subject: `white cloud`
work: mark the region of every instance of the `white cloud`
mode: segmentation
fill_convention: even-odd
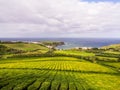
[[[28,35],[32,37],[43,37],[50,36],[50,35],[54,37],[61,36],[71,36],[76,37],[80,36],[89,37],[93,37],[93,33],[97,36],[110,37],[113,33],[114,37],[120,37],[120,35],[116,34],[117,31],[117,33],[119,32],[120,34],[120,12],[119,7],[120,9],[120,4],[119,2],[115,3],[109,2],[85,2],[77,0],[28,0],[0,0],[0,37],[17,37],[15,36],[24,37],[28,37]]]

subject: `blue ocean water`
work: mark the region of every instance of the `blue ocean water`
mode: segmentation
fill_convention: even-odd
[[[59,46],[58,47],[58,48],[63,49],[65,49],[77,47],[100,47],[113,44],[120,44],[120,38],[0,38],[1,41],[61,41],[65,42],[65,45]]]

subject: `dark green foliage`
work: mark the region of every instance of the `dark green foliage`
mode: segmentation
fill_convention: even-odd
[[[118,58],[118,62],[120,62],[120,58]]]
[[[15,49],[9,48],[3,45],[0,45],[0,55],[11,54],[23,53],[25,51]]]
[[[64,42],[54,41],[46,41],[42,42],[42,44],[47,45],[54,46],[55,47],[59,45],[64,45]]]
[[[0,55],[5,54],[6,50],[7,52],[7,47],[3,46],[5,45],[0,45]]]

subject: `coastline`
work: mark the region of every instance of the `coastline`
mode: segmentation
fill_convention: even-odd
[[[0,38],[1,41],[11,41],[16,42],[17,41],[28,42],[32,43],[31,42],[35,44],[38,44],[38,42],[41,43],[38,41],[52,41],[56,42],[61,41],[59,42],[64,42],[64,44],[55,46],[56,48],[60,49],[64,49],[79,48],[100,48],[101,47],[110,45],[115,44],[119,44],[120,43],[120,39],[116,38],[118,39],[114,38],[110,39],[112,38],[1,38],[3,39]]]

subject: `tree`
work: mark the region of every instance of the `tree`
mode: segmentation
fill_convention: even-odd
[[[3,45],[0,45],[0,53],[1,55],[5,54],[6,50],[7,52],[7,47]]]
[[[118,59],[118,62],[120,62],[120,56]]]

